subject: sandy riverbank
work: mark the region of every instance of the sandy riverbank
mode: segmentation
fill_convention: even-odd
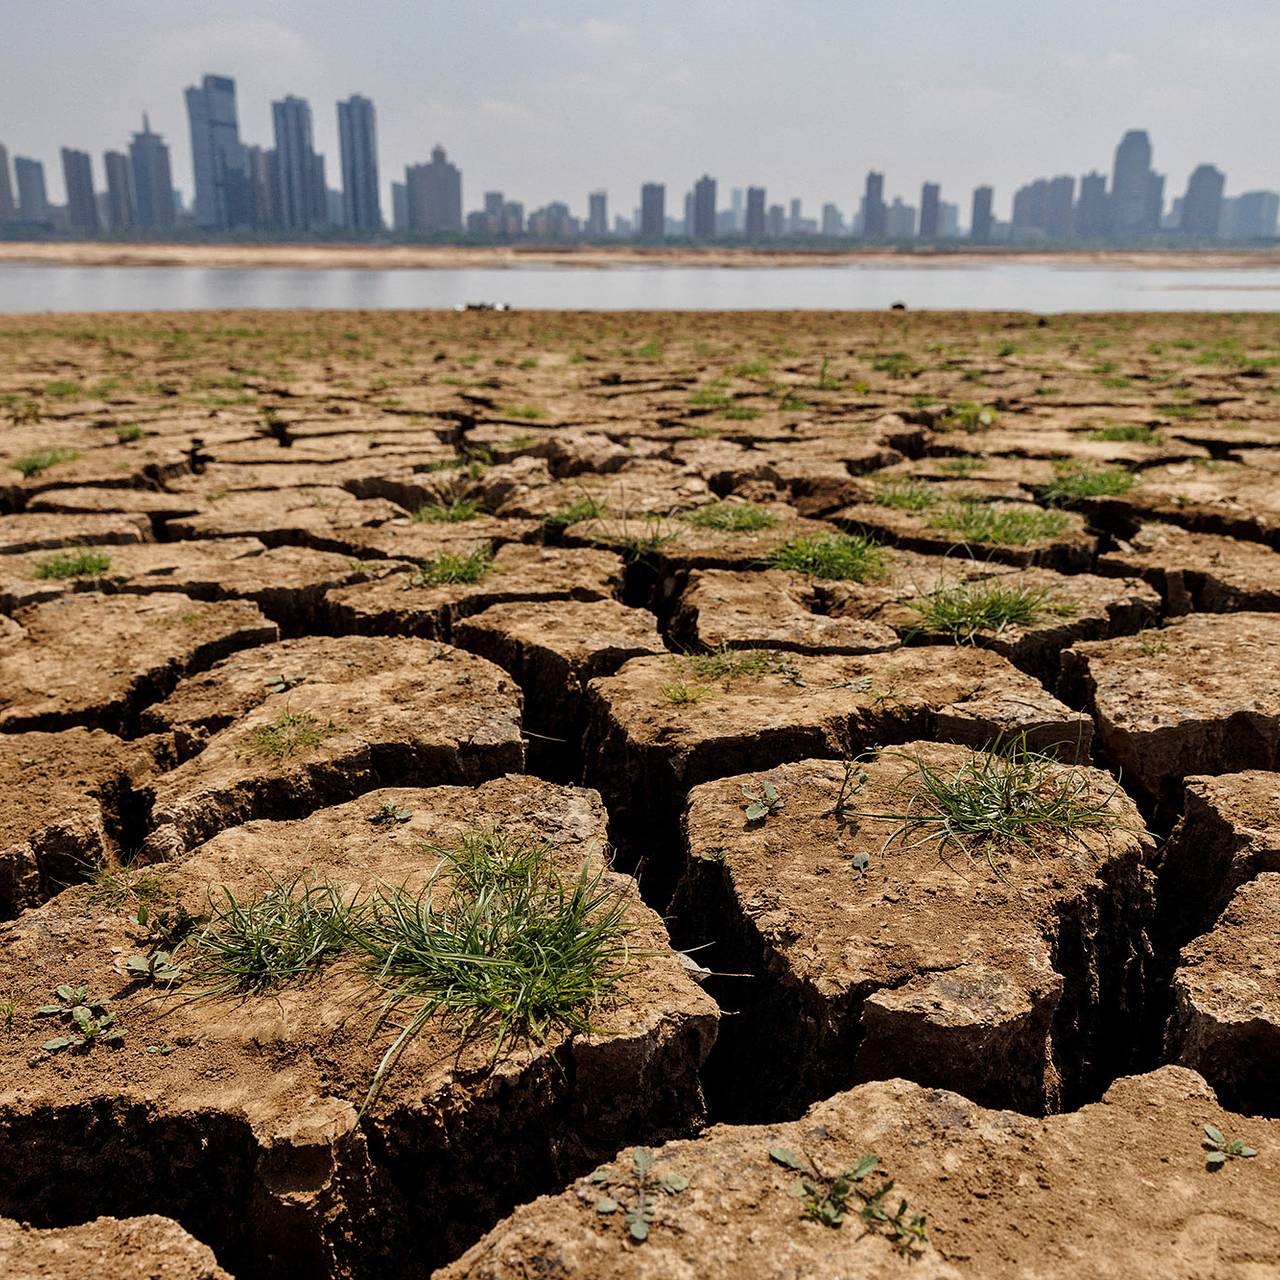
[[[212,268],[364,269],[439,269],[549,266],[597,269],[634,266],[689,266],[727,268],[830,266],[858,264],[943,268],[1013,262],[1064,267],[1163,270],[1196,269],[1242,269],[1280,266],[1280,250],[1034,252],[1030,251],[895,251],[876,249],[802,251],[640,246],[545,248],[385,244],[210,244],[67,242],[0,242],[0,263],[82,266],[178,266]]]

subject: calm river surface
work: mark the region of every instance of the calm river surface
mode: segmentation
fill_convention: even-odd
[[[1024,310],[1033,312],[1159,310],[1268,311],[1280,307],[1280,268],[1152,270],[1037,264],[983,264],[960,267],[928,267],[876,264],[811,267],[719,268],[666,266],[468,268],[464,269],[328,269],[149,267],[90,267],[0,264],[0,312],[135,311],[238,308],[448,308],[471,302],[502,302],[521,309],[881,309],[901,300],[911,308]]]

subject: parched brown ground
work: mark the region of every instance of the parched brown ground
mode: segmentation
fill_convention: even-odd
[[[0,1272],[22,1276],[190,1276],[593,1280],[597,1277],[1088,1277],[1256,1280],[1280,1272],[1280,1008],[1275,957],[1280,890],[1280,318],[914,314],[209,313],[0,320]],[[563,873],[595,868],[625,901],[633,945],[624,982],[578,1031],[502,1047],[430,1020],[372,1108],[358,1110],[394,1029],[369,1017],[369,980],[344,960],[272,993],[190,1000],[129,979],[124,966],[179,915],[304,874],[358,893],[378,884],[426,885],[444,847],[491,829],[551,841]],[[945,779],[1030,749],[1044,788],[1061,787],[1105,820],[1064,840],[1047,826],[1016,851],[962,834],[945,844],[901,823],[930,809],[919,767]],[[808,1221],[772,1146],[835,1176],[872,1152],[881,1166],[857,1187],[926,1215],[928,1239],[907,1262],[881,1221]],[[124,1036],[117,1046],[46,1052],[51,992],[65,982],[107,1001]],[[629,1237],[637,1150],[680,1183],[648,1187],[649,1239]],[[1206,1169],[1205,1123],[1259,1152]]]

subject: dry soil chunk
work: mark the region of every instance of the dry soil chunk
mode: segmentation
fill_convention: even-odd
[[[115,1280],[232,1280],[218,1264],[212,1252],[170,1219],[150,1215],[122,1220],[104,1217],[79,1225],[42,1230],[17,1222],[0,1219],[0,1272],[9,1280],[98,1280],[108,1276]]]
[[[523,1206],[441,1274],[440,1280],[523,1280],[532,1275],[560,1280],[775,1280],[779,1277],[868,1280],[899,1276],[933,1280],[1081,1280],[1258,1280],[1280,1268],[1280,1164],[1265,1155],[1280,1139],[1280,1123],[1225,1113],[1201,1078],[1186,1069],[1169,1067],[1116,1082],[1101,1102],[1043,1120],[982,1108],[956,1094],[896,1080],[866,1084],[815,1105],[802,1119],[786,1124],[714,1127],[695,1140],[672,1142],[654,1153],[654,1173],[689,1180],[683,1192],[659,1195],[648,1239],[641,1248],[629,1247],[620,1214],[599,1213],[600,1182],[584,1178],[561,1193]],[[890,1213],[902,1198],[927,1219],[929,1244],[915,1261],[900,1256],[882,1231],[864,1230],[857,1218],[858,1199],[839,1231],[805,1219],[804,1204],[789,1191],[797,1175],[769,1158],[771,1147],[814,1160],[829,1176],[851,1168],[868,1152],[881,1157],[870,1190],[892,1177]],[[1204,1172],[1203,1123],[1262,1151],[1260,1158],[1232,1161],[1217,1175]],[[604,1176],[624,1175],[633,1153],[625,1151]]]
[[[337,630],[362,634],[391,634],[448,638],[454,621],[507,601],[535,601],[600,600],[612,597],[622,586],[622,560],[613,553],[572,548],[510,544],[500,547],[475,581],[421,583],[418,574],[395,574],[377,581],[334,590],[328,593],[329,608]]]
[[[1263,873],[1239,889],[1211,930],[1184,947],[1173,983],[1174,1008],[1166,1038],[1166,1052],[1172,1060],[1198,1070],[1215,1089],[1225,1105],[1248,1113],[1280,1114],[1276,1083],[1280,1076],[1280,872]]]
[[[8,730],[70,727],[75,722],[117,729],[142,707],[167,693],[184,673],[202,668],[235,649],[275,640],[278,631],[250,601],[199,602],[177,592],[154,595],[112,595],[76,593],[20,610],[15,617],[24,633],[0,650],[0,727]]]
[[[446,646],[406,638],[311,638],[260,648],[237,656],[177,690],[170,701],[154,710],[147,723],[174,731],[180,749],[200,752],[156,780],[148,850],[155,856],[174,856],[227,827],[259,817],[292,817],[384,785],[474,783],[523,765],[519,690],[505,673],[484,659]]]
[[[840,762],[810,760],[695,787],[684,820],[688,864],[673,905],[684,937],[708,950],[694,952],[713,973],[751,973],[754,979],[718,979],[716,997],[741,1014],[728,1020],[713,1073],[731,1115],[797,1114],[808,1102],[857,1081],[898,1075],[958,1091],[987,1104],[1040,1112],[1072,1104],[1099,1078],[1131,1064],[1128,1027],[1140,1012],[1154,898],[1153,845],[1133,804],[1101,770],[1043,764],[1040,793],[1067,796],[1101,823],[1068,837],[1046,828],[1023,850],[974,841],[944,846],[934,828],[879,815],[938,814],[924,787],[923,770],[957,784],[987,769],[1004,778],[999,761],[961,747],[911,742],[847,771]],[[749,821],[746,794],[759,795],[766,780],[777,791],[778,811]]]
[[[1171,613],[1180,614],[1194,610],[1213,612],[1280,610],[1280,554],[1263,545],[1213,534],[1191,532],[1173,525],[1147,524],[1117,550],[1099,556],[1098,571],[1104,574],[1141,576],[1160,591]]]
[[[5,555],[97,543],[114,545],[148,541],[152,535],[150,522],[145,515],[124,514],[89,514],[77,515],[34,512],[0,516],[0,555]]]
[[[135,905],[94,906],[85,890],[70,890],[0,932],[0,991],[20,980],[42,1000],[60,981],[82,981],[107,1002],[125,1036],[115,1050],[99,1044],[86,1054],[39,1053],[54,1021],[22,1005],[0,1051],[0,1211],[42,1221],[75,1203],[83,1214],[161,1212],[180,1218],[233,1269],[287,1276],[418,1277],[462,1248],[518,1200],[562,1185],[630,1141],[659,1141],[692,1128],[704,1115],[698,1072],[715,1033],[716,1010],[671,951],[660,919],[640,902],[633,880],[604,870],[605,816],[597,795],[520,775],[472,787],[383,790],[294,822],[258,822],[225,832],[182,862],[158,870],[151,910],[207,912],[226,886],[242,905],[303,871],[347,895],[385,885],[443,894],[449,871],[427,887],[443,848],[457,848],[464,838],[499,827],[509,840],[547,841],[562,876],[601,873],[631,927],[631,965],[614,997],[591,1016],[595,1030],[569,1036],[554,1023],[541,1044],[516,1039],[497,1055],[492,1033],[465,1038],[458,1025],[430,1018],[391,1070],[373,1107],[357,1115],[397,1027],[375,1021],[377,1000],[355,965],[337,961],[308,980],[255,995],[155,1001],[157,990],[122,978],[119,959],[140,948]],[[390,809],[395,820],[370,821]]]
[[[1224,773],[1252,769],[1274,769],[1280,761],[1280,617],[1272,613],[1185,616],[1164,628],[1135,636],[1079,643],[1063,653],[1063,687],[1095,714],[1099,743],[1127,779],[1156,797],[1168,783],[1196,773]]]

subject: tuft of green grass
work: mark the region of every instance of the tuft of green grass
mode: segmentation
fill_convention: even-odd
[[[768,511],[750,502],[734,502],[720,501],[708,504],[683,514],[681,518],[700,528],[737,533],[757,531],[774,527],[778,518]]]
[[[960,402],[954,406],[950,413],[943,419],[940,425],[947,429],[957,429],[972,434],[989,428],[995,424],[999,414],[995,409],[973,402]]]
[[[86,550],[59,553],[39,562],[32,571],[32,578],[39,580],[56,580],[95,576],[108,572],[111,567],[110,557],[102,551]]]
[[[412,515],[412,519],[417,522],[461,522],[471,520],[479,514],[479,507],[477,503],[467,499],[457,498],[447,505],[438,503],[421,505]]]
[[[862,535],[834,534],[793,538],[773,552],[769,561],[775,567],[792,570],[823,579],[865,582],[884,575],[884,549],[873,540]]]
[[[75,460],[81,456],[78,451],[62,448],[56,448],[34,452],[12,460],[9,465],[13,469],[19,471],[24,478],[31,478],[56,465]]]
[[[945,473],[961,476],[967,476],[983,468],[985,458],[967,455],[960,456],[948,457],[938,462],[937,466],[939,470]]]
[[[425,562],[407,579],[406,589],[428,586],[479,582],[491,569],[494,557],[490,545],[484,545],[465,555],[446,552]]]
[[[522,405],[510,406],[505,410],[506,416],[524,420],[536,420],[545,418],[547,415],[545,410],[535,405],[526,404]]]
[[[1130,442],[1148,445],[1156,445],[1162,442],[1158,432],[1150,426],[1137,424],[1124,424],[1101,427],[1088,432],[1088,439],[1101,442]]]
[[[1116,497],[1127,493],[1136,483],[1136,476],[1125,467],[1092,468],[1071,463],[1057,465],[1054,479],[1040,490],[1040,497],[1053,506],[1094,497]]]
[[[323,722],[310,711],[285,714],[271,724],[256,726],[249,734],[246,753],[282,761],[298,751],[317,746],[337,730],[332,722]]]
[[[905,378],[912,377],[924,371],[924,366],[919,364],[908,352],[894,351],[875,357],[871,363],[872,370],[883,372],[894,378]]]
[[[595,1015],[632,968],[626,893],[585,861],[576,877],[566,877],[556,868],[554,845],[494,829],[468,835],[455,847],[426,846],[440,859],[422,890],[384,887],[373,892],[350,933],[353,945],[374,988],[383,994],[377,1026],[395,1018],[403,1023],[375,1073],[364,1107],[370,1106],[403,1051],[431,1020],[439,1016],[469,1040],[490,1035],[495,1060],[510,1042],[527,1040],[541,1045],[557,1028],[584,1035],[593,1032]]]
[[[765,361],[750,361],[731,366],[725,371],[729,376],[746,378],[761,377],[768,377],[771,373],[771,365]]]
[[[662,688],[662,694],[665,701],[674,705],[685,705],[699,702],[709,694],[710,690],[706,686],[692,685],[682,680],[670,682]]]
[[[605,504],[594,497],[584,496],[562,507],[553,514],[545,518],[544,524],[554,528],[564,528],[583,521],[602,518],[606,511]]]
[[[135,424],[130,425],[118,425],[113,428],[118,443],[128,443],[141,438],[144,433],[143,428]]]
[[[901,786],[909,798],[901,811],[886,813],[859,812],[858,817],[892,821],[897,824],[883,843],[886,852],[895,842],[909,850],[933,843],[943,858],[956,851],[971,859],[983,858],[998,879],[1006,879],[996,860],[1087,850],[1084,833],[1112,830],[1123,826],[1121,817],[1109,806],[1119,784],[1105,798],[1096,798],[1084,770],[1030,748],[1023,733],[1006,745],[973,754],[954,770],[938,769],[923,759],[892,752],[912,765]]]
[[[705,387],[697,390],[690,395],[689,402],[693,406],[718,408],[728,406],[731,402],[729,396],[722,391],[714,387]]]
[[[921,511],[937,503],[940,499],[939,493],[934,487],[922,482],[913,480],[903,480],[883,483],[876,485],[872,498],[875,504],[892,508],[913,511]]]
[[[1070,519],[1065,512],[1034,507],[999,507],[977,502],[962,502],[954,508],[935,513],[928,521],[930,528],[955,535],[966,542],[978,542],[1004,546],[1024,546],[1051,539],[1064,533],[1070,527]]]
[[[709,653],[685,655],[679,659],[689,672],[701,680],[727,682],[743,676],[760,677],[773,670],[774,656],[769,650],[755,649],[734,649],[727,646]]]
[[[939,589],[909,603],[921,620],[913,630],[925,633],[949,635],[956,643],[972,643],[979,633],[999,634],[1009,628],[1032,626],[1048,618],[1070,616],[1074,611],[1073,604],[1056,600],[1049,588],[1022,587],[980,582]]]
[[[759,409],[751,406],[743,405],[731,405],[724,410],[723,417],[728,420],[748,421],[757,419],[761,413]]]

